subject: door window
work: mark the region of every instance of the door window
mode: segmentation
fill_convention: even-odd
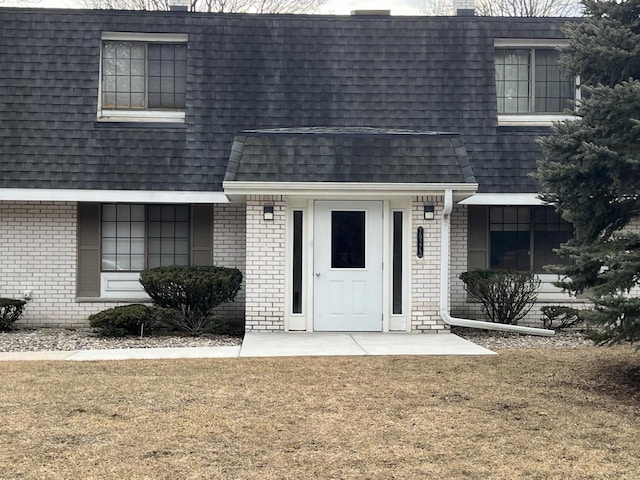
[[[340,269],[344,269],[365,268],[365,211],[331,211],[331,268]]]

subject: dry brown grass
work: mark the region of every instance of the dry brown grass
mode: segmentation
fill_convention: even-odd
[[[421,479],[425,478],[506,479],[640,479],[640,353],[621,347],[568,350],[506,351],[494,357],[368,357],[190,360],[81,363],[3,363],[0,399],[0,478],[5,479],[332,479]]]

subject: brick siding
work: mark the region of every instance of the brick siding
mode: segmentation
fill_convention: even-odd
[[[284,331],[285,293],[285,275],[286,213],[285,202],[281,196],[248,196],[246,207],[246,244],[247,248],[246,275],[246,316],[245,327],[247,331]],[[274,205],[274,220],[263,220],[263,209],[264,205]]]
[[[411,233],[414,237],[412,241],[412,297],[411,330],[419,332],[434,332],[447,331],[448,328],[441,319],[439,313],[440,277],[441,223],[443,207],[443,198],[439,196],[421,196],[415,198],[412,203],[412,229]],[[417,244],[415,237],[417,230],[421,225],[424,229],[424,258],[417,258]],[[424,220],[424,205],[435,205],[435,220]]]

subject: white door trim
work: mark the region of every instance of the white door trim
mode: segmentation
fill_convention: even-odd
[[[413,241],[412,228],[412,197],[383,200],[383,307],[382,332],[399,331],[411,332],[412,286],[412,270],[411,266]],[[286,197],[287,219],[286,223],[285,268],[285,331],[300,331],[313,332],[314,304],[313,272],[314,246],[313,228],[315,221],[314,200],[329,200],[325,198],[307,197]],[[393,232],[392,225],[393,211],[403,211],[403,314],[392,315],[392,266],[393,262],[392,239]],[[292,314],[293,279],[292,274],[293,240],[293,210],[303,210],[303,302],[301,314]],[[352,201],[354,198],[332,198],[331,201]],[[381,199],[373,197],[365,200],[381,201]]]

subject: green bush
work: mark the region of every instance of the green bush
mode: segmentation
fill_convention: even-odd
[[[464,282],[467,293],[472,300],[481,303],[483,313],[490,322],[515,325],[527,315],[537,298],[537,291],[541,282],[534,274],[526,272],[518,272],[499,270],[476,270],[462,273],[459,278]]]
[[[192,335],[199,335],[206,331],[211,324],[216,321],[211,310],[222,303],[234,300],[242,281],[242,274],[238,269],[221,267],[205,266],[170,266],[146,270],[141,272],[140,281],[149,296],[157,306],[174,310],[175,314],[167,318],[167,322],[178,329]]]
[[[563,306],[553,305],[555,306],[545,306],[541,308],[543,325],[544,328],[549,329],[561,330],[566,328],[570,328],[585,322],[586,319],[580,310],[574,308]]]
[[[0,298],[0,331],[10,331],[14,324],[22,315],[24,306],[26,302],[22,300],[11,299],[7,298]]]
[[[160,322],[166,313],[161,309],[140,304],[131,304],[133,305],[120,306],[108,309],[89,316],[90,326],[96,329],[101,336],[110,337],[121,337],[129,335],[136,335],[152,331],[155,326]]]

